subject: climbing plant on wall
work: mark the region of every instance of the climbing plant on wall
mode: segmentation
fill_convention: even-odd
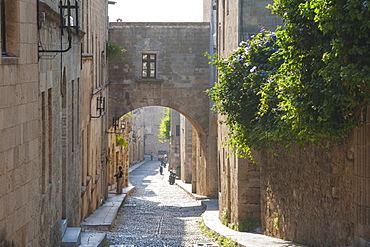
[[[109,40],[107,40],[106,43],[106,49],[107,59],[113,61],[120,60],[123,58],[123,54],[126,50],[113,41]]]
[[[274,13],[280,15],[285,23],[284,27],[274,33],[263,30],[250,40],[244,42],[225,59],[217,55],[210,59],[219,70],[219,82],[207,92],[215,102],[214,108],[218,114],[226,116],[225,124],[229,127],[230,137],[228,143],[243,155],[249,154],[250,148],[257,149],[268,147],[273,149],[274,145],[290,146],[294,143],[322,145],[341,142],[353,128],[366,119],[364,108],[369,104],[370,60],[370,42],[368,38],[370,31],[370,9],[367,1],[287,0],[277,0],[270,7]]]

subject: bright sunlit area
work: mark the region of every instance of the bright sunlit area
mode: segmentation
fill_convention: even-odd
[[[203,22],[203,0],[134,0],[112,0],[117,3],[113,5],[109,4],[109,22],[116,22],[119,18],[123,22]]]

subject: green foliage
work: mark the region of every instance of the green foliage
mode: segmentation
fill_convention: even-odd
[[[135,117],[137,115],[135,115],[131,112],[129,112],[125,114],[124,117],[127,118]]]
[[[198,222],[198,223],[203,234],[210,238],[211,238],[218,242],[221,246],[230,247],[237,247],[238,245],[238,243],[230,238],[226,238],[217,234],[217,233],[212,230],[209,230],[206,226],[203,221]]]
[[[261,222],[250,217],[246,217],[248,218],[245,220],[240,221],[238,225],[238,229],[236,230],[243,232],[251,232],[255,230],[255,229],[261,225]]]
[[[276,213],[276,216],[273,221],[274,226],[276,230],[279,230],[279,222],[278,213]]]
[[[166,139],[170,139],[170,108],[164,108],[164,117],[163,117],[159,128],[160,134],[157,136],[160,138]]]
[[[279,116],[279,111],[277,107],[269,108],[261,103],[277,104],[277,99],[271,93],[267,94],[267,90],[271,88],[273,82],[271,78],[282,62],[279,53],[279,47],[276,41],[277,39],[275,34],[267,31],[262,31],[251,40],[246,42],[241,42],[239,47],[225,59],[217,55],[212,58],[212,64],[217,67],[219,74],[219,82],[207,92],[215,103],[213,108],[219,114],[227,116],[224,122],[228,126],[230,137],[227,144],[234,148],[241,156],[250,155],[250,148],[261,149],[268,145],[273,138],[270,134],[277,131],[277,127],[274,123]]]
[[[113,41],[108,40],[107,42],[106,40],[106,47],[107,59],[113,61],[122,59],[123,55],[123,52],[127,51]]]
[[[109,247],[110,245],[110,243],[108,239],[106,238],[104,238],[102,242],[102,247]]]
[[[224,208],[222,212],[222,214],[221,223],[227,226],[229,222],[228,208]]]
[[[238,48],[226,58],[214,56],[211,63],[216,66],[219,72],[219,82],[207,92],[215,102],[214,109],[218,114],[226,116],[224,123],[228,126],[230,138],[227,144],[234,148],[243,156],[250,155],[250,148],[260,150],[267,147],[273,149],[278,145],[287,147],[295,143],[302,145],[311,144],[321,146],[339,143],[347,137],[351,130],[363,121],[366,121],[365,108],[369,104],[370,44],[368,36],[370,32],[370,8],[368,2],[355,0],[343,1],[315,0],[308,1],[298,0],[277,0],[270,7],[274,13],[280,15],[285,23],[284,28],[273,33],[264,30],[247,42],[242,42]]]
[[[128,147],[128,144],[126,140],[118,134],[116,134],[116,141],[117,145],[124,146],[124,147]]]

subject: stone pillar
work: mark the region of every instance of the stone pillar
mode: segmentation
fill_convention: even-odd
[[[181,120],[180,124],[181,134],[180,132],[181,138],[181,142],[180,146],[181,150],[181,180],[186,183],[190,183],[192,180],[192,126],[190,122],[182,115],[181,116]]]
[[[169,159],[169,169],[176,169],[179,165],[180,167],[180,113],[171,109],[171,117],[170,138],[170,152],[168,157]]]

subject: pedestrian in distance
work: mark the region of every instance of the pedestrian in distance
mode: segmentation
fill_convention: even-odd
[[[153,152],[151,152],[151,160],[153,160]]]
[[[163,175],[163,166],[161,165],[159,169],[160,171],[160,175]]]
[[[119,166],[119,168],[118,172],[114,175],[116,178],[117,185],[116,188],[116,194],[122,194],[122,179],[123,175],[122,166]]]

